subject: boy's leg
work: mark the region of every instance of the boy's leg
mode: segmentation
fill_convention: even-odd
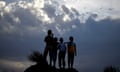
[[[68,68],[70,68],[70,54],[68,52]]]
[[[58,56],[59,64],[59,68],[61,68],[61,53],[59,51],[59,58]]]
[[[72,54],[71,57],[71,68],[73,68],[74,60],[74,54]]]
[[[44,57],[46,60],[48,52],[48,47],[46,45],[44,52]]]
[[[62,60],[63,68],[65,68],[65,52],[62,52]]]
[[[57,55],[58,54],[54,55],[53,62],[54,68],[56,65],[56,61]]]
[[[49,54],[50,66],[52,66],[52,56],[50,52]]]

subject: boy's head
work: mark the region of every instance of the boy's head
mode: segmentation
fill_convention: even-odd
[[[52,33],[52,31],[50,30],[48,30],[48,35],[51,35]]]
[[[63,42],[63,38],[61,37],[59,41],[62,43]]]
[[[55,36],[54,41],[57,42],[58,40],[57,36],[56,38]]]
[[[73,42],[74,39],[71,35],[69,38],[70,42]]]

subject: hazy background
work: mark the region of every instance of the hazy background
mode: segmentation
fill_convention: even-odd
[[[45,44],[43,40],[47,33],[48,28],[53,30],[54,36],[58,37],[64,37],[65,41],[68,41],[68,36],[73,36],[77,45],[77,56],[75,59],[75,63],[74,67],[80,72],[103,72],[104,67],[112,65],[116,67],[120,67],[120,5],[120,1],[118,0],[59,0],[7,0],[0,0],[0,72],[21,72],[25,69],[32,64],[34,64],[29,61],[28,62],[27,56],[33,52],[31,51],[38,51],[43,52]]]

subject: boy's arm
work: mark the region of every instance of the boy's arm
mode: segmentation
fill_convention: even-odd
[[[75,43],[75,56],[77,56],[76,45]]]
[[[59,43],[57,46],[57,49],[59,49]]]
[[[68,44],[70,42],[64,42],[64,44]]]
[[[44,42],[47,42],[47,37],[45,37],[44,40]]]

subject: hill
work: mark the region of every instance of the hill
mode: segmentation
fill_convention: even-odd
[[[32,65],[25,70],[24,72],[79,72],[75,69],[74,68],[66,69],[60,68],[62,69],[60,69],[50,66],[44,58],[43,55],[38,52],[32,52],[34,53],[29,56],[29,60],[30,60],[34,62],[36,62],[36,64],[34,65]]]

